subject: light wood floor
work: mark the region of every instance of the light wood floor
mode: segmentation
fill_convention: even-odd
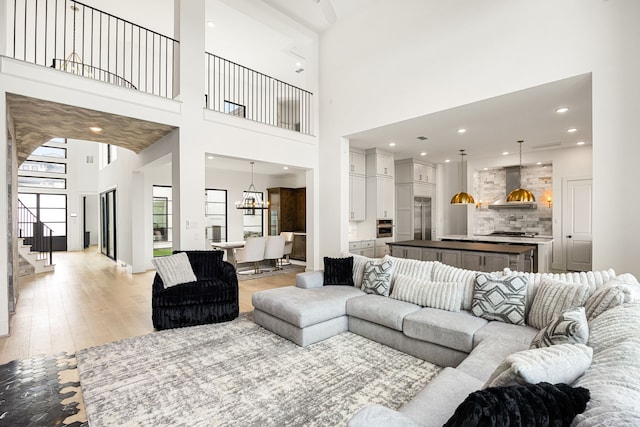
[[[74,352],[80,349],[153,332],[151,317],[151,286],[155,271],[131,275],[117,267],[113,261],[99,253],[94,246],[83,251],[77,252],[55,253],[56,271],[51,273],[46,273],[20,278],[20,288],[16,312],[10,318],[11,336],[0,338],[0,364],[41,354],[51,354],[63,351]],[[241,312],[252,311],[251,296],[255,291],[291,285],[295,284],[295,272],[239,282],[239,303]]]

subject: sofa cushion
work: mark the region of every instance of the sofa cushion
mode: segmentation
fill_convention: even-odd
[[[491,321],[476,332],[474,336],[474,346],[486,339],[497,338],[504,340],[514,341],[524,345],[526,345],[528,349],[533,338],[539,330],[527,325],[515,325],[502,322]]]
[[[435,262],[431,261],[424,261],[412,259],[395,257],[386,254],[383,259],[391,261],[394,267],[392,282],[392,289],[395,283],[395,278],[398,274],[425,280],[432,280],[432,273]]]
[[[291,286],[256,292],[252,297],[253,306],[275,317],[302,328],[322,322],[346,314],[346,302],[351,298],[363,295],[362,291],[354,287],[344,286],[325,286],[320,288],[304,289]]]
[[[475,332],[488,322],[484,319],[479,318],[466,311],[452,312],[426,307],[405,316],[403,331],[407,336],[469,353],[473,347],[473,340]]]
[[[347,427],[387,427],[392,426],[415,427],[423,427],[423,424],[418,423],[400,412],[394,410],[378,404],[371,404],[359,410],[347,423]]]
[[[570,344],[586,344],[588,340],[589,330],[584,307],[577,307],[566,311],[557,316],[544,328],[540,330],[533,339],[531,343],[531,348],[537,348],[550,346],[567,343]]]
[[[484,382],[486,382],[499,364],[508,356],[519,351],[528,349],[528,345],[517,341],[500,339],[501,338],[490,337],[475,345],[468,357],[455,368]]]
[[[364,295],[349,299],[346,304],[346,314],[400,331],[403,331],[403,320],[407,315],[421,309],[417,305],[404,302],[377,295]]]
[[[353,277],[353,257],[338,258],[324,257],[324,276],[323,285],[339,285],[354,286]]]
[[[393,272],[393,263],[389,260],[384,259],[381,261],[369,261],[365,264],[361,288],[365,293],[377,295],[388,296],[390,292],[391,284],[391,280]]]
[[[448,367],[442,370],[441,373],[430,382],[409,402],[398,410],[399,412],[418,422],[426,427],[441,427],[451,416],[459,404],[464,401],[468,394],[478,389],[482,386],[482,381],[456,369]]]
[[[520,325],[525,324],[525,317],[526,279],[520,276],[514,275],[503,277],[496,277],[490,274],[480,273],[476,275],[471,312],[475,315],[489,320],[493,320]]]
[[[187,253],[183,252],[179,252],[169,256],[154,258],[152,262],[161,278],[165,288],[167,288],[185,283],[194,282],[197,280],[189,260]]]
[[[489,377],[484,387],[494,387],[521,384],[533,384],[541,382],[573,384],[589,368],[593,354],[593,349],[582,344],[561,344],[547,347],[525,350],[508,355]]]
[[[455,282],[439,282],[427,281],[403,275],[395,275],[395,282],[391,297],[392,298],[426,307],[436,308],[451,311],[459,311],[462,299],[462,284]]]
[[[472,427],[477,426],[561,426],[569,426],[576,415],[583,412],[590,397],[589,390],[580,387],[574,388],[565,384],[555,384],[543,383],[490,388],[471,393],[458,407],[451,418],[445,423],[443,427],[456,426]]]
[[[539,329],[546,327],[551,321],[555,317],[565,311],[575,307],[584,306],[589,294],[589,286],[585,284],[571,284],[547,278],[543,278],[540,283],[528,317],[528,324]]]

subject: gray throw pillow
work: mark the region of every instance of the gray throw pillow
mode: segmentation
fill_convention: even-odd
[[[387,260],[382,261],[377,263],[373,261],[369,261],[365,264],[362,283],[362,289],[365,293],[385,296],[389,296],[393,269],[393,265],[391,261]]]
[[[557,345],[566,343],[571,344],[586,344],[589,336],[589,330],[584,307],[578,307],[566,311],[557,316],[545,327],[538,332],[531,342],[530,348],[537,348]]]
[[[519,384],[533,384],[541,382],[573,384],[588,369],[592,362],[593,350],[584,344],[562,344],[550,347],[531,349],[513,353],[505,358],[488,379],[483,388],[514,385]]]
[[[180,252],[170,256],[154,258],[152,262],[161,278],[165,288],[196,281],[197,279],[194,273],[187,254],[183,252]]]
[[[528,318],[528,324],[538,329],[543,329],[557,316],[567,310],[577,307],[583,306],[587,300],[590,288],[587,284],[572,284],[548,278],[542,278],[530,310]]]
[[[476,316],[489,320],[493,320],[520,325],[525,324],[525,308],[527,279],[521,276],[516,275],[501,277],[496,277],[490,274],[478,273],[476,277],[471,312]]]

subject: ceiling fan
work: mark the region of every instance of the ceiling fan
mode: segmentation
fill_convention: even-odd
[[[328,23],[335,24],[337,20],[337,16],[332,0],[312,0],[319,5]]]

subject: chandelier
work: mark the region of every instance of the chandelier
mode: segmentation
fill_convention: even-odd
[[[253,182],[253,167],[255,162],[251,162],[251,183],[248,189],[243,192],[242,200],[234,202],[236,209],[254,210],[255,209],[268,209],[268,202],[263,200],[262,192],[258,192]]]

